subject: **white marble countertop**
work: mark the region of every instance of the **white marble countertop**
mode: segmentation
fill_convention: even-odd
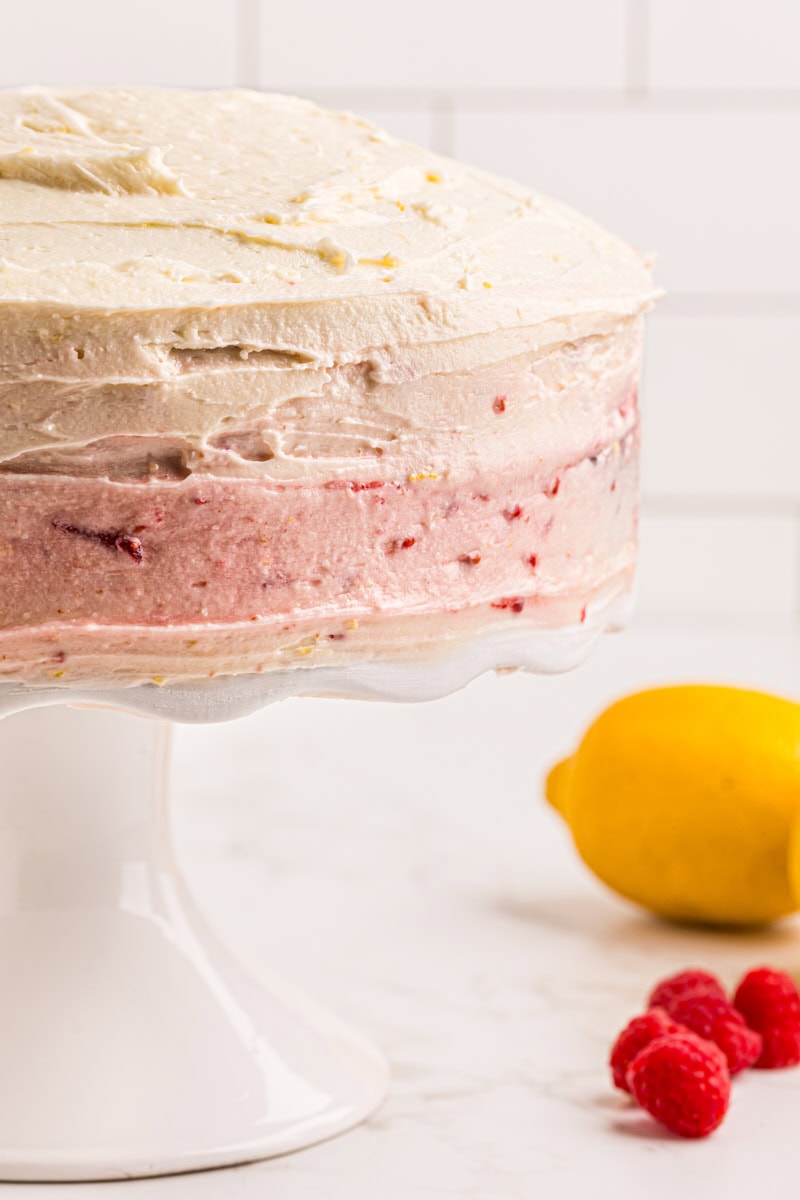
[[[393,1086],[384,1107],[362,1128],[297,1155],[227,1171],[112,1185],[68,1185],[69,1200],[124,1196],[134,1200],[256,1200],[534,1200],[725,1197],[736,1200],[787,1182],[795,1163],[800,1072],[752,1073],[736,1083],[733,1107],[722,1131],[705,1143],[683,1143],[666,1136],[611,1091],[605,1064],[611,1040],[659,975],[686,965],[708,965],[729,979],[761,960],[800,969],[800,924],[791,921],[768,933],[739,937],[690,932],[658,924],[605,892],[579,864],[563,827],[540,799],[543,768],[567,750],[594,712],[626,689],[669,680],[729,681],[796,693],[800,674],[800,639],[796,633],[636,630],[604,641],[587,666],[560,678],[485,677],[446,701],[410,706],[296,699],[231,725],[179,729],[176,736],[173,811],[181,857],[194,892],[217,928],[253,968],[284,971],[382,1044],[393,1065]],[[5,1185],[1,1196],[53,1200],[57,1187]]]

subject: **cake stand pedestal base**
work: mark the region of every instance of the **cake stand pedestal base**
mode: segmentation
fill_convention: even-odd
[[[389,1078],[384,1059],[370,1044],[282,982],[257,983],[227,955],[199,918],[176,869],[164,808],[169,725],[108,709],[54,707],[30,709],[0,722],[0,1179],[22,1181],[98,1180],[158,1175],[240,1163],[303,1148],[358,1124],[379,1105]]]

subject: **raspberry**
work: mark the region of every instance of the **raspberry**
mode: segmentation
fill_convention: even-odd
[[[688,969],[659,982],[651,993],[647,1007],[661,1007],[670,1012],[674,1001],[690,993],[712,994],[727,1000],[725,989],[716,976],[698,969]]]
[[[771,1021],[777,1018],[781,1023],[800,1023],[800,994],[794,981],[789,975],[766,967],[761,967],[750,971],[743,977],[736,990],[733,1003],[753,1028],[760,1029],[764,1018]]]
[[[694,992],[679,997],[673,1002],[670,1014],[675,1021],[683,1025],[698,1036],[716,1044],[725,1055],[731,1076],[755,1064],[762,1052],[762,1037],[759,1033],[749,1028],[741,1015],[729,1001],[711,993]]]
[[[734,1004],[750,1027],[762,1034],[763,1048],[755,1066],[764,1069],[773,1069],[797,1065],[800,1061],[800,994],[793,980],[786,974],[764,967],[750,971],[741,981],[734,996]]]
[[[662,1008],[654,1008],[646,1013],[631,1020],[618,1036],[612,1049],[609,1063],[612,1073],[614,1085],[621,1090],[630,1091],[626,1078],[629,1066],[637,1055],[656,1038],[672,1033],[682,1032],[681,1027],[671,1020],[668,1014]]]
[[[716,1045],[690,1033],[666,1035],[655,1039],[634,1059],[628,1073],[628,1083],[637,1102],[653,1117],[671,1131],[685,1138],[696,1138],[708,1136],[720,1125],[728,1109],[730,1100],[730,1077],[725,1057]]]
[[[762,1035],[763,1051],[753,1066],[760,1069],[778,1069],[790,1067],[800,1064],[800,1029],[778,1025],[765,1031]]]
[[[504,610],[509,609],[514,613],[520,613],[525,607],[525,597],[505,597],[491,602],[492,609]]]
[[[62,532],[81,537],[88,540],[93,540],[106,547],[118,550],[129,555],[136,563],[140,563],[145,559],[142,544],[139,538],[118,530],[93,530],[80,526],[67,523],[63,521],[53,520],[52,526]],[[141,531],[144,527],[139,527],[137,531]]]

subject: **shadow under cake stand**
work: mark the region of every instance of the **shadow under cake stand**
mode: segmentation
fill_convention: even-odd
[[[622,620],[627,603],[619,599],[591,610],[585,625],[560,631],[521,630],[488,636],[419,662],[304,668],[183,686],[88,689],[0,684],[0,937],[0,1180],[60,1181],[132,1178],[230,1165],[298,1150],[349,1129],[377,1109],[389,1085],[388,1067],[381,1053],[358,1033],[276,977],[256,982],[221,946],[199,915],[176,867],[166,810],[167,761],[171,723],[234,719],[290,695],[311,694],[421,701],[450,693],[490,668],[517,667],[541,673],[564,670],[582,660],[599,631]]]

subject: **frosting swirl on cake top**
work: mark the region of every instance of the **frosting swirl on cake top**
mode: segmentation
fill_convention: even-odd
[[[0,306],[6,330],[0,336],[0,364],[19,363],[32,305],[40,311],[39,341],[57,335],[64,308],[79,322],[81,313],[109,313],[108,337],[119,346],[118,376],[148,374],[140,361],[124,361],[131,339],[189,349],[228,345],[287,352],[321,365],[361,354],[366,348],[442,342],[504,330],[549,326],[534,341],[553,342],[603,331],[620,318],[640,312],[655,295],[647,269],[634,249],[552,199],[392,138],[366,121],[295,98],[248,91],[60,90],[34,88],[0,93]],[[54,365],[55,375],[82,375],[79,361]],[[487,347],[484,362],[496,358],[496,347]]]

